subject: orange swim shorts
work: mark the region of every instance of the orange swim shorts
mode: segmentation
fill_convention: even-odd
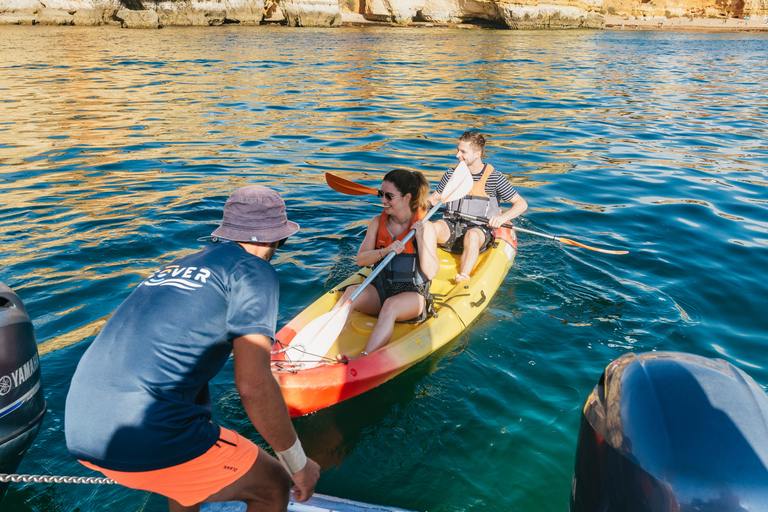
[[[104,469],[84,461],[79,461],[87,467],[100,472],[107,477],[126,487],[153,492],[173,499],[183,506],[191,506],[197,504],[236,481],[250,469],[256,460],[259,452],[259,447],[246,438],[231,430],[220,428],[219,441],[204,454],[190,461],[164,469],[141,472],[126,472]]]

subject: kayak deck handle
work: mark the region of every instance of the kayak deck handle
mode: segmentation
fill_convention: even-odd
[[[470,306],[473,307],[478,307],[482,305],[486,300],[486,295],[482,289],[480,292],[481,293],[481,297],[478,301],[474,302],[470,302]]]

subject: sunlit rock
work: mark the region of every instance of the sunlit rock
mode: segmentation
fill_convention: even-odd
[[[341,11],[337,0],[278,0],[278,4],[288,26],[311,27],[323,27],[340,26],[342,21]]]
[[[365,15],[367,19],[382,21],[388,21],[401,24],[409,22],[415,19],[418,12],[422,10],[425,0],[368,0],[365,5]]]
[[[121,25],[121,21],[114,16],[123,6],[121,0],[91,0],[92,7],[96,14],[102,19],[104,24]],[[75,18],[76,25],[79,17],[77,12]],[[89,15],[86,13],[81,14],[84,18]],[[139,3],[136,8],[142,8],[141,4]]]
[[[491,0],[484,1],[480,0],[426,0],[419,14],[420,18],[426,21],[445,23],[457,23],[472,19],[482,19],[498,21],[499,17],[495,2]]]
[[[753,13],[763,15],[768,15],[768,0],[746,0],[743,4],[744,10],[749,13]]]
[[[252,0],[248,1],[242,0],[224,0],[224,4],[226,9],[226,23],[237,23],[243,25],[257,25],[261,23],[264,15],[265,0]]]
[[[260,24],[263,14],[264,0],[246,1],[242,0],[206,1],[194,0],[190,1],[164,0],[156,3],[154,7],[158,15],[160,24],[164,26],[210,26],[221,25],[225,23],[236,23],[248,25]]]
[[[29,24],[84,25],[117,24],[131,28],[156,28],[164,26],[205,26],[232,23],[257,26],[264,18],[265,0],[0,0],[0,24]],[[402,24],[416,21],[459,23],[476,19],[482,19],[515,29],[589,28],[602,28],[605,22],[601,12],[604,0],[549,0],[547,4],[533,0],[367,0],[365,4],[365,18]],[[287,25],[307,27],[329,27],[341,25],[342,18],[338,0],[276,0]],[[756,5],[763,5],[767,0],[749,0]],[[616,2],[625,0],[605,0]]]
[[[400,0],[371,0],[366,6],[366,15],[371,19],[388,20],[403,23],[419,20],[443,23],[458,23],[475,19],[483,19],[516,29],[598,28],[603,28],[606,22],[600,12],[603,0],[555,0],[550,3],[541,3],[535,0],[418,0],[409,4]]]
[[[156,28],[168,25],[220,25],[226,23],[236,23],[246,25],[258,25],[263,17],[264,0],[163,0],[159,1],[121,0],[0,0],[0,24],[96,25],[107,24],[119,24],[128,28]]]
[[[36,24],[45,25],[72,25],[73,23],[75,11],[59,9],[43,8],[38,13],[36,16]]]
[[[0,24],[32,24],[55,25],[72,25],[74,21],[74,14],[78,9],[91,7],[91,0],[52,0],[48,1],[32,0],[0,0]]]
[[[103,18],[103,11],[90,8],[78,9],[73,16],[73,24],[80,26],[97,26],[102,24],[106,21]]]
[[[15,11],[13,12],[6,12],[0,13],[0,25],[33,25],[36,21],[36,15],[32,12],[21,12]]]
[[[648,2],[639,2],[635,0],[605,0],[603,8],[606,12],[623,16],[628,19],[637,18],[658,18],[674,16],[685,17],[683,16],[711,17],[732,16],[741,18],[746,16],[759,17],[768,15],[768,0],[656,0]]]
[[[605,24],[605,19],[600,13],[590,9],[590,6],[582,5],[528,4],[499,2],[498,7],[500,17],[509,28],[516,29],[540,29],[603,28]]]
[[[115,15],[116,18],[121,21],[123,28],[139,28],[141,29],[154,28],[156,29],[160,27],[158,15],[154,10],[138,10],[120,9]]]

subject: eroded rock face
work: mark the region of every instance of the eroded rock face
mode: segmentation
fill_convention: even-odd
[[[123,27],[128,28],[152,28],[156,29],[160,27],[158,15],[154,10],[138,10],[120,9],[115,15],[116,18],[121,21]]]
[[[289,26],[312,27],[325,27],[340,26],[342,21],[338,0],[278,0],[278,4],[286,21]]]
[[[426,0],[419,14],[420,18],[426,21],[444,23],[459,23],[467,20],[474,19],[499,20],[499,15],[496,2],[488,0]]]
[[[588,5],[562,5],[552,4],[522,5],[518,3],[509,3],[501,1],[498,5],[499,14],[507,26],[513,29],[562,29],[585,28],[602,29],[605,24],[605,17]]]
[[[75,14],[78,10],[90,7],[90,0],[53,0],[44,2],[37,0],[0,0],[0,24],[18,24],[69,25],[74,24]]]
[[[750,12],[759,13],[764,15],[768,15],[768,0],[746,0],[744,3],[744,9]]]
[[[514,29],[603,28],[606,23],[601,13],[615,13],[630,16],[760,16],[768,15],[768,0],[544,0],[544,4],[538,0],[355,0],[355,6],[365,2],[365,17],[370,20],[407,24],[414,21],[442,23],[459,23],[475,19],[485,20]],[[157,27],[177,25],[220,25],[226,23],[259,25],[264,17],[265,0],[0,0],[0,24],[96,25],[117,24],[126,27]],[[346,0],[269,0],[272,6],[276,1],[289,26],[318,27],[340,26],[342,21],[339,3]]]
[[[55,9],[44,7],[38,11],[35,17],[36,24],[47,25],[73,25],[75,11],[60,9]]]
[[[105,24],[119,24],[127,28],[156,28],[173,25],[198,25],[205,26],[235,23],[246,25],[257,25],[263,20],[264,0],[109,0],[0,0],[0,24],[100,25]]]
[[[417,15],[422,9],[426,0],[367,0],[365,15],[368,19],[380,21],[388,21],[402,24],[410,22],[417,18]]]
[[[103,18],[103,12],[92,8],[86,8],[84,9],[80,9],[73,14],[73,24],[81,26],[96,26],[105,24],[105,20]]]
[[[253,1],[221,0],[165,0],[156,2],[154,9],[157,13],[159,23],[164,26],[215,26],[227,23],[237,23],[247,25],[256,25],[260,23],[263,15],[264,0]]]
[[[265,0],[0,0],[0,24],[33,24],[84,25],[117,24],[129,28],[156,28],[164,26],[195,25],[205,26],[232,23],[255,25],[261,23],[264,15]],[[549,0],[545,5],[536,0],[365,0],[366,19],[406,24],[413,21],[428,21],[444,23],[455,23],[475,19],[483,19],[516,29],[531,28],[602,28],[605,20],[599,13],[603,0]],[[315,27],[331,27],[341,25],[342,19],[338,0],[276,0],[288,26]],[[768,2],[768,0],[749,0],[755,2]]]
[[[473,19],[484,19],[515,29],[591,28],[603,28],[605,24],[604,17],[599,13],[603,0],[555,0],[550,3],[541,3],[537,0],[418,0],[414,3],[409,3],[403,0],[371,0],[366,6],[367,10],[366,15],[371,19],[387,20],[401,23],[419,20],[441,23],[458,23]]]
[[[691,16],[703,17],[734,16],[740,17],[747,16],[763,16],[768,15],[768,0],[654,0],[650,2],[639,2],[635,0],[605,0],[603,7],[607,12],[636,17]]]

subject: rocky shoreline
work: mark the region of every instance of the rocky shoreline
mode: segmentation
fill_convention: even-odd
[[[573,29],[577,28],[602,29],[605,22],[600,10],[601,0],[527,0],[523,3],[510,4],[503,0],[476,0],[469,2],[450,0],[345,0],[341,5],[339,0],[0,0],[0,25],[79,25],[83,26],[116,25],[125,28],[161,28],[167,26],[195,26],[283,24],[288,26],[323,27],[375,25],[531,29]]]
[[[690,17],[669,19],[658,17],[637,18],[629,16],[604,15],[605,19],[604,29],[619,30],[711,31],[768,31],[768,21],[764,19],[750,19],[702,18]],[[468,29],[492,29],[507,28],[493,23],[476,21],[457,24],[446,23],[412,22],[408,26],[425,27],[438,27]],[[397,24],[367,19],[360,13],[342,13],[342,26],[392,26]],[[264,20],[263,24],[269,23],[282,24],[282,17]]]
[[[0,0],[0,25],[72,25],[87,26],[112,25],[127,28],[160,28],[167,26],[267,25],[336,27],[392,26],[433,27],[468,29],[573,29],[719,31],[768,31],[768,15],[739,18],[719,17],[680,17],[640,16],[601,14],[602,0],[551,0],[562,4],[506,4],[501,0],[479,0],[473,3],[450,0],[392,0],[370,0],[362,6],[354,0],[355,12],[340,7],[337,0]]]

